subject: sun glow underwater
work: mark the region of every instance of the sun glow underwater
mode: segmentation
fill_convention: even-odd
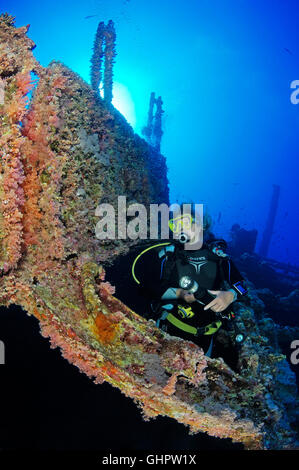
[[[131,95],[127,87],[119,82],[113,82],[113,94],[112,103],[115,108],[125,117],[127,121],[134,129],[136,125],[135,105]],[[103,88],[101,85],[99,89],[100,93],[100,97],[104,98]]]

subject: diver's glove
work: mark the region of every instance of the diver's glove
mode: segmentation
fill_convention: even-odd
[[[209,294],[215,295],[214,299],[210,302],[204,308],[205,311],[209,308],[218,313],[223,311],[227,309],[231,303],[235,300],[235,292],[231,289],[229,290],[218,290],[214,291],[212,290],[208,290]]]
[[[200,289],[195,295],[197,301],[204,306],[204,310],[211,309],[214,314],[223,318],[230,319],[234,318],[235,315],[230,306],[233,301],[235,297],[233,294],[231,297],[231,301],[225,307],[225,303],[219,302],[219,297],[217,301],[217,295],[215,294],[220,292],[234,294],[229,291],[214,291],[210,290]],[[220,308],[221,303],[224,308],[221,310],[212,310],[213,305],[218,305]]]

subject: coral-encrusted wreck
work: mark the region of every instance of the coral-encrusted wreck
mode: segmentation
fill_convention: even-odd
[[[134,201],[145,204],[169,202],[165,159],[134,132],[119,112],[99,97],[82,79],[61,63],[54,62],[44,69],[31,54],[34,44],[26,35],[29,26],[16,28],[12,17],[6,14],[0,17],[0,140],[1,156],[0,179],[0,265],[1,271],[0,305],[17,304],[39,319],[42,335],[50,338],[52,347],[60,347],[64,357],[98,383],[108,382],[133,399],[142,409],[145,419],[159,415],[169,416],[190,427],[191,432],[201,432],[243,443],[246,449],[289,448],[294,445],[294,433],[291,424],[296,389],[293,375],[284,356],[272,349],[266,336],[262,336],[255,322],[254,310],[250,304],[239,308],[238,329],[250,332],[240,352],[238,373],[230,369],[220,358],[212,360],[204,356],[202,350],[192,343],[167,335],[156,328],[154,323],[138,315],[113,296],[114,289],[105,279],[104,266],[129,249],[133,241],[121,240],[103,242],[95,237],[95,210],[100,201],[116,204],[118,195],[126,195],[128,204]],[[32,80],[33,73],[38,77],[38,86]],[[29,103],[28,94],[32,89],[33,94]]]

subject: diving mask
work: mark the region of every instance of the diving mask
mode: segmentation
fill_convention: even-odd
[[[185,215],[180,215],[174,218],[169,220],[169,227],[172,232],[175,233],[183,232],[185,230],[190,230],[193,221],[194,221],[193,217],[189,214],[183,214]]]

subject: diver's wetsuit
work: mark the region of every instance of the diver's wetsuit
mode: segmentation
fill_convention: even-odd
[[[184,250],[182,246],[171,243],[158,244],[147,250],[137,259],[133,268],[133,275],[143,295],[151,299],[153,310],[152,316],[157,321],[157,325],[169,334],[193,341],[207,351],[211,343],[211,339],[215,333],[211,335],[203,334],[204,327],[220,319],[221,315],[217,314],[210,309],[204,311],[203,307],[214,298],[206,290],[227,290],[232,288],[236,292],[235,299],[239,299],[247,292],[242,284],[244,280],[236,267],[230,258],[222,252],[214,241],[213,244],[204,243],[200,250]],[[177,299],[175,293],[180,286],[179,282],[183,276],[187,276],[198,283],[198,288],[194,295],[198,302],[187,303],[182,299]],[[183,322],[196,328],[201,328],[197,336],[176,326],[166,318],[168,312]],[[238,286],[242,285],[242,293],[234,286],[237,282]],[[226,316],[230,311],[231,304],[226,311]]]

